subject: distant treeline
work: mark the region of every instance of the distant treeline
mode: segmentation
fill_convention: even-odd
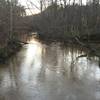
[[[93,34],[93,37],[97,35],[98,35],[97,38],[100,34],[100,6],[99,1],[94,0],[91,2],[89,2],[85,5],[81,4],[83,3],[77,4],[76,3],[64,5],[65,4],[58,4],[55,2],[52,3],[42,11],[41,9],[41,14],[35,15],[35,16],[33,20],[33,29],[39,32],[41,36],[52,37],[52,38],[59,37],[63,37],[61,38],[76,36],[80,37],[87,36],[92,36]],[[65,1],[67,0],[62,0]],[[54,0],[56,1],[58,0]]]

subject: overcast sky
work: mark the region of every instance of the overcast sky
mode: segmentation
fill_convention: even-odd
[[[27,9],[26,11],[28,15],[33,14],[39,13],[40,11],[40,9],[39,11],[40,7],[39,1],[41,0],[20,0],[18,1],[22,4],[21,5],[25,6],[25,8],[28,8],[29,7],[30,9],[31,10]],[[87,3],[86,2],[86,0],[82,0],[83,4]],[[81,0],[76,0],[76,2],[79,2]],[[73,0],[70,1],[73,2]],[[39,9],[37,9],[38,7]],[[32,3],[31,4],[31,2],[32,2]],[[35,7],[35,5],[36,5],[36,6]]]
[[[31,10],[27,9],[26,11],[28,15],[33,14],[39,13],[41,11],[37,8],[40,8],[39,1],[40,0],[20,0],[18,1],[22,4],[21,5],[25,6],[25,8],[28,8],[29,7],[30,9]],[[35,6],[36,4],[36,8]],[[32,3],[31,4],[31,2],[32,2]]]

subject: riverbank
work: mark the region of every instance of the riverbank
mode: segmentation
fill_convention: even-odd
[[[74,43],[77,44],[78,41],[84,42],[83,43],[100,43],[100,40],[99,39],[100,39],[100,35],[99,34],[91,34],[91,35],[84,34],[84,35],[74,35],[74,36],[73,35],[60,35],[60,36],[59,35],[52,35],[52,34],[51,35],[50,34],[49,35],[45,33],[43,34],[43,33],[38,33],[38,37],[37,37],[39,40],[41,40],[41,41],[46,41],[46,42],[64,42],[64,43]],[[76,38],[78,39],[76,40]],[[77,41],[77,40],[79,40]]]
[[[39,33],[38,34],[37,38],[42,41],[46,42],[50,42],[48,43],[53,42],[64,42],[68,43],[74,41],[73,37],[71,36],[56,36],[58,35],[53,36],[52,34],[50,35],[43,33],[45,34]]]
[[[81,49],[86,49],[87,53],[86,54],[87,57],[98,57],[100,60],[100,41],[98,38],[96,41],[96,37],[98,36],[92,37],[94,36],[89,37],[85,36],[81,37],[83,36],[79,37],[77,36],[73,36],[65,37],[67,36],[63,37],[55,37],[57,36],[53,37],[51,36],[47,37],[49,36],[39,35],[38,37],[41,42],[42,40],[42,43],[48,44],[59,42],[67,46],[70,45],[74,45],[78,46],[76,45],[80,46]]]
[[[9,60],[9,57],[13,56],[13,55],[17,53],[15,52],[17,52],[21,49],[22,45],[22,44],[15,41],[9,41],[7,45],[8,46],[6,46],[2,48],[0,48],[0,63],[5,63],[8,58]]]

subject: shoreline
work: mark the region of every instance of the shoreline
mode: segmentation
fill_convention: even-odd
[[[75,38],[75,37],[71,37],[72,36],[68,37],[55,37],[57,36],[53,37],[49,36],[49,37],[44,35],[42,36],[43,35],[38,35],[37,39],[38,39],[43,42],[50,42],[48,43],[56,42],[69,43],[79,44]],[[82,42],[87,44],[91,43],[89,44],[94,43],[92,44],[100,43],[100,40],[96,40],[88,39],[90,40],[76,37],[81,43]]]
[[[18,43],[15,41],[9,41],[6,47],[2,48],[0,48],[0,64],[2,64],[6,62],[7,60],[8,59],[12,56],[16,54],[22,47],[22,44]]]

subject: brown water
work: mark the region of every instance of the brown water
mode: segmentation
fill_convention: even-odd
[[[50,45],[43,44],[35,40],[32,40],[30,44],[24,46],[20,52],[15,56],[10,59],[8,63],[4,65],[0,65],[0,100],[100,100],[100,70],[98,66],[98,58],[91,58],[91,60],[87,59],[87,57],[77,57],[86,53],[85,52],[74,46],[73,48],[69,46],[65,47],[62,47],[60,43],[53,43]]]

